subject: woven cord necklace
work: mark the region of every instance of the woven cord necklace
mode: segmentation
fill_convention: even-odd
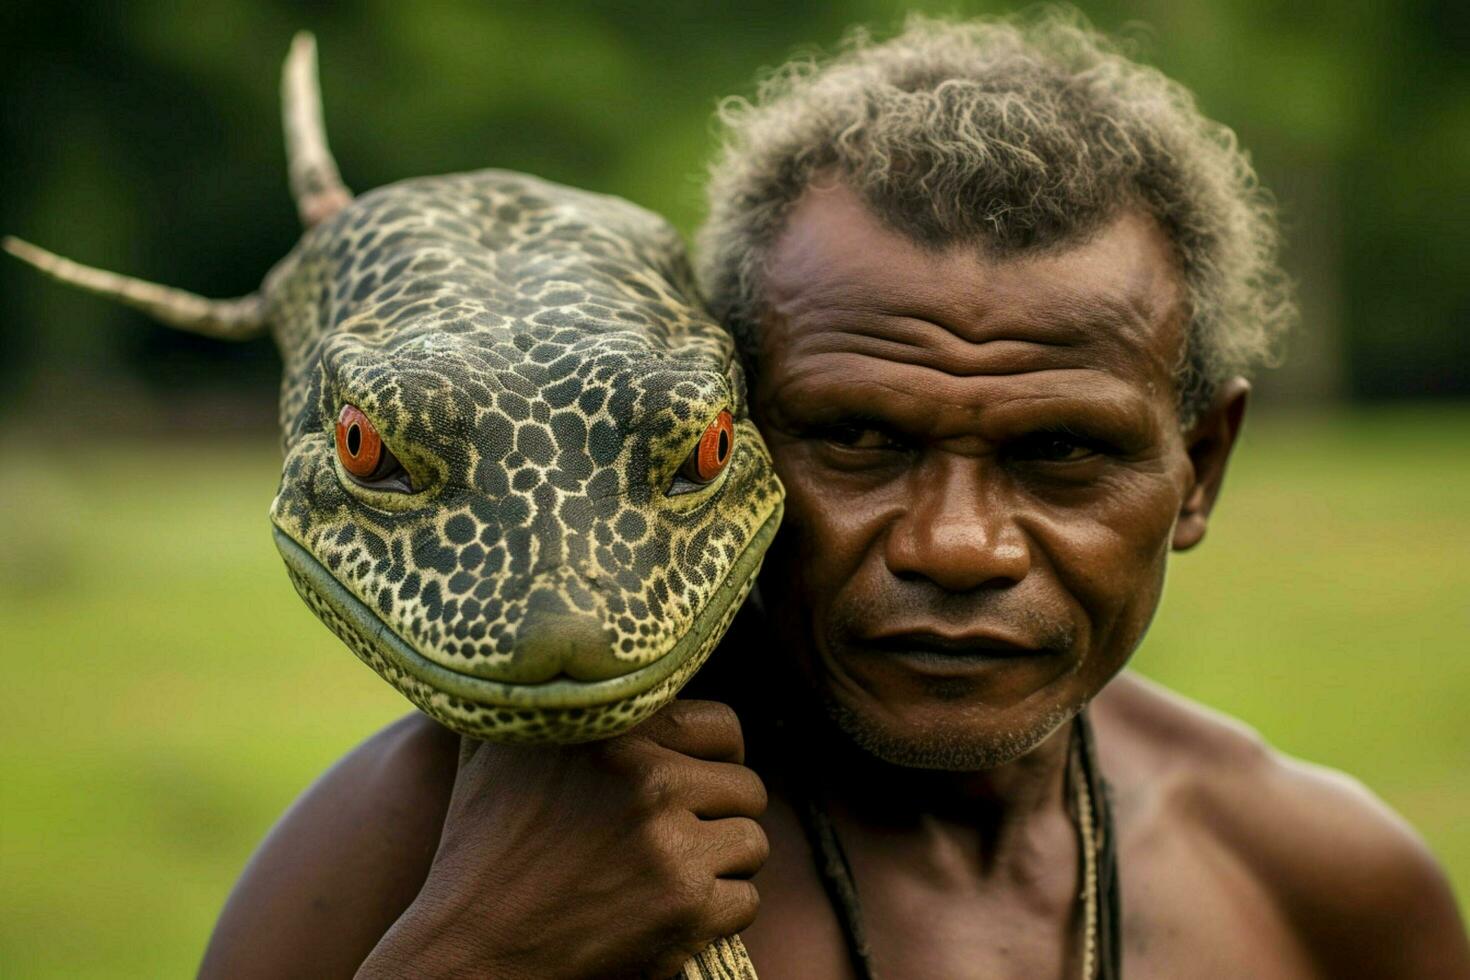
[[[1120,915],[1115,844],[1107,790],[1098,773],[1090,724],[1084,712],[1075,719],[1066,772],[1074,806],[1079,841],[1083,940],[1082,980],[1117,980],[1121,976]],[[860,905],[852,870],[833,823],[818,794],[803,794],[799,815],[816,856],[819,874],[838,917],[858,980],[877,980],[877,974],[864,932]]]

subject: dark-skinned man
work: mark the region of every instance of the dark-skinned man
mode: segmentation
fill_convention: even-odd
[[[1168,554],[1201,541],[1247,406],[1246,373],[1290,317],[1270,209],[1229,132],[1199,116],[1186,92],[1062,16],[1020,23],[915,23],[889,43],[856,42],[819,72],[793,68],[768,83],[756,104],[732,106],[700,255],[712,307],[734,328],[752,372],[753,410],[788,492],[786,520],[762,574],[760,606],[747,611],[690,693],[632,733],[604,743],[560,748],[483,746],[458,770],[458,739],[415,716],[370,739],[312,787],[272,832],[231,896],[205,959],[205,976],[666,977],[715,936],[741,930],[762,979],[864,977],[1349,977],[1470,977],[1466,936],[1445,877],[1410,828],[1348,778],[1278,756],[1240,726],[1122,671],[1160,601]]]

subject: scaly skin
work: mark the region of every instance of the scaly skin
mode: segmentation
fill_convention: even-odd
[[[287,62],[286,120],[298,206],[310,228],[253,295],[225,303],[87,268],[10,238],[6,249],[64,281],[138,307],[171,325],[231,340],[270,330],[285,362],[279,411],[286,464],[270,515],[291,579],[309,606],[364,661],[434,719],[465,736],[500,741],[575,742],[620,734],[664,705],[704,662],[748,593],[782,513],[782,489],[748,413],[743,378],[729,334],[701,308],[679,236],[664,220],[627,202],[500,170],[409,180],[351,199],[327,154],[318,107],[292,86],[314,97],[314,49],[304,37]],[[335,424],[344,403],[363,411],[411,478],[410,492],[360,484],[346,472],[336,448]],[[678,471],[722,409],[735,419],[733,454],[708,485],[679,480]],[[713,945],[685,968],[689,977],[755,977],[737,937]]]
[[[265,284],[268,317],[286,363],[280,410],[287,463],[271,513],[293,581],[310,606],[357,654],[429,715],[461,733],[496,740],[575,741],[617,735],[664,704],[704,661],[747,592],[781,510],[781,490],[762,442],[747,417],[743,381],[730,337],[700,309],[676,233],[659,218],[624,202],[509,173],[488,172],[408,181],[367,194],[310,232]],[[343,471],[334,444],[335,421],[344,402],[365,412],[421,490],[408,494],[360,486]],[[734,455],[721,476],[703,488],[669,496],[677,471],[722,408],[737,419]]]

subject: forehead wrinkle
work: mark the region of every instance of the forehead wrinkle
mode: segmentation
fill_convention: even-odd
[[[994,326],[1018,330],[1025,326],[1052,329],[1079,344],[1116,339],[1132,347],[1150,347],[1183,301],[1181,283],[1167,250],[1152,240],[1158,231],[1137,215],[1125,215],[1091,240],[1065,251],[1024,254],[979,262],[966,246],[956,246],[959,256],[969,256],[969,275],[956,275],[950,289],[966,313],[959,326],[972,328],[978,341]]]
[[[1061,367],[983,376],[958,376],[934,371],[921,365],[897,365],[885,360],[883,369],[873,372],[871,359],[856,353],[833,353],[809,358],[772,384],[778,409],[792,400],[807,401],[811,399],[848,408],[881,399],[871,412],[876,416],[908,413],[926,417],[934,429],[968,421],[1001,420],[1039,408],[1049,414],[1080,410],[1131,423],[1150,419],[1149,402],[1135,386],[1106,372],[1087,367]],[[960,415],[943,422],[939,417],[947,409]]]
[[[787,323],[781,360],[851,354],[879,361],[908,365],[955,377],[976,377],[1018,374],[1061,369],[1091,369],[1131,376],[1139,361],[1136,353],[1112,344],[1101,346],[1039,341],[1033,336],[999,333],[979,343],[962,338],[942,325],[914,317],[840,318],[840,325]]]

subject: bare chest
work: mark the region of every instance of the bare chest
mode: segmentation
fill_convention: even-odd
[[[1121,839],[1120,868],[1122,885],[1124,965],[1128,978],[1218,977],[1291,978],[1320,976],[1277,900],[1244,863],[1216,840],[1155,825],[1124,826]]]
[[[852,854],[866,941],[878,976],[885,978],[1073,978],[1082,975],[1081,913],[1075,853],[1069,853],[1037,880],[936,881],[898,868],[880,869]],[[1119,867],[1122,881],[1123,973],[1127,978],[1227,977],[1288,978],[1316,976],[1286,920],[1264,888],[1224,849],[1144,822],[1121,828]],[[765,821],[773,855],[756,881],[762,900],[760,916],[743,935],[762,980],[857,977],[851,944],[821,880],[799,824],[789,810],[776,803]]]

